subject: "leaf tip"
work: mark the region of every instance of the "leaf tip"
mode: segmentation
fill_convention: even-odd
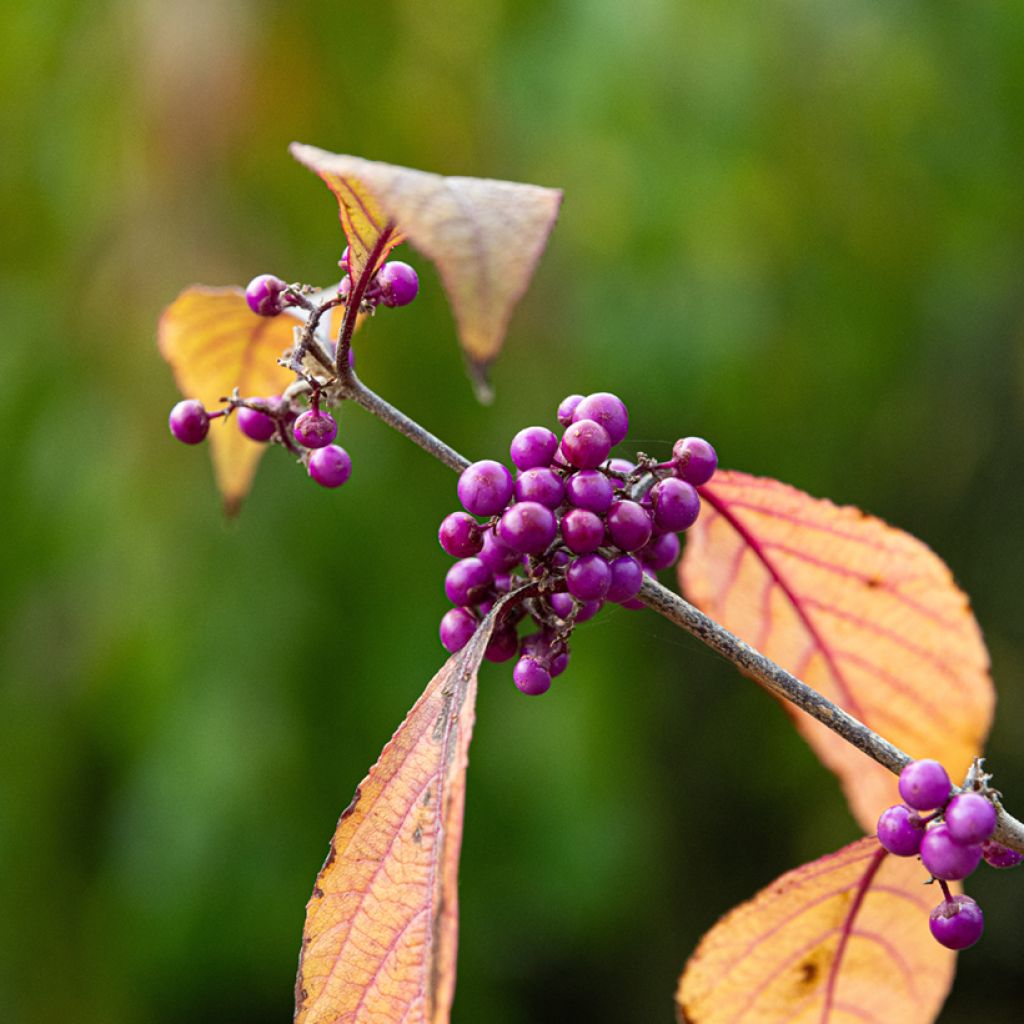
[[[494,389],[489,379],[489,363],[480,363],[473,361],[467,361],[467,371],[477,400],[483,405],[491,405],[495,397]]]

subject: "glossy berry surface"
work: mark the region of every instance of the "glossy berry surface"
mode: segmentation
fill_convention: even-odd
[[[479,623],[475,617],[467,609],[459,607],[448,610],[441,620],[439,631],[442,644],[450,653],[454,653],[461,649],[469,642]]]
[[[510,455],[513,463],[520,471],[538,467],[548,467],[558,448],[559,442],[558,437],[551,431],[541,426],[526,427],[516,434],[510,445]]]
[[[609,536],[613,543],[627,553],[642,549],[650,540],[654,529],[649,513],[638,503],[627,499],[614,502],[607,512],[606,520]]]
[[[551,674],[541,663],[530,656],[520,658],[513,671],[513,680],[520,692],[530,696],[540,695],[548,691],[551,684]]]
[[[474,603],[475,596],[493,582],[493,575],[489,568],[480,560],[474,557],[467,557],[456,562],[447,572],[444,585],[446,596],[455,606],[464,606]]]
[[[889,852],[897,856],[907,857],[916,855],[919,851],[924,833],[924,824],[918,814],[906,805],[900,804],[886,809],[879,818],[877,826],[877,837],[881,845]]]
[[[940,944],[950,949],[959,950],[972,946],[979,940],[984,930],[984,916],[976,901],[963,893],[942,902],[931,912],[929,924],[932,935]]]
[[[322,486],[328,488],[335,488],[344,484],[351,476],[352,463],[349,455],[342,447],[335,445],[328,445],[312,452],[309,458],[308,467],[308,473],[313,480]]]
[[[445,517],[439,528],[438,537],[441,546],[446,553],[456,558],[464,558],[476,555],[481,551],[483,544],[483,531],[475,519],[465,512],[455,512]]]
[[[942,806],[949,795],[951,784],[947,773],[939,762],[928,758],[908,763],[901,772],[898,785],[900,794],[904,802],[911,807],[918,810],[933,810]]]
[[[573,422],[585,419],[590,419],[600,424],[606,430],[612,446],[619,444],[626,437],[629,422],[627,408],[620,398],[610,393],[602,392],[586,396],[576,407],[573,412]]]
[[[273,436],[276,430],[276,424],[271,417],[257,410],[245,407],[239,407],[236,413],[238,427],[244,435],[257,442],[266,442]]]
[[[536,502],[525,501],[515,504],[504,513],[498,525],[497,532],[499,539],[508,547],[522,554],[538,554],[546,549],[555,538],[558,529],[556,517],[552,510]]]
[[[460,476],[457,487],[458,496],[465,509],[474,515],[491,516],[501,512],[512,498],[514,486],[511,473],[504,465],[492,460],[481,460],[470,465]]]
[[[535,467],[521,472],[515,481],[514,492],[517,501],[534,501],[553,509],[557,508],[562,502],[565,496],[565,486],[561,476],[552,469],[545,467]]]
[[[566,584],[570,594],[582,601],[601,600],[607,595],[611,581],[611,571],[607,561],[598,554],[584,554],[570,562],[566,572]]]
[[[669,532],[653,538],[640,550],[638,554],[643,563],[655,571],[661,571],[673,565],[678,558],[681,550],[681,544],[678,536],[674,533]]]
[[[605,428],[593,420],[582,419],[576,420],[564,431],[560,447],[561,453],[569,464],[581,469],[594,469],[607,459],[611,448],[611,441]]]
[[[192,399],[179,402],[173,407],[169,415],[169,428],[172,435],[180,442],[191,445],[197,444],[203,441],[208,433],[210,422],[209,417],[202,403],[197,400]]]
[[[643,581],[644,576],[641,564],[637,559],[629,555],[624,555],[612,560],[609,564],[611,578],[606,598],[610,602],[621,603],[635,598],[639,591]]]
[[[567,547],[576,554],[583,554],[596,551],[601,545],[605,536],[605,524],[597,514],[586,509],[574,508],[565,513],[561,521],[561,535]]]
[[[978,793],[968,792],[955,796],[948,804],[944,812],[944,819],[950,835],[956,842],[967,845],[980,843],[990,838],[996,827],[996,813],[994,805]]]
[[[676,475],[681,479],[695,486],[702,485],[710,480],[717,468],[718,462],[716,451],[705,439],[697,437],[688,437],[678,440],[673,447],[673,459]]]
[[[985,861],[991,866],[998,869],[1004,869],[1016,867],[1024,860],[1024,855],[994,840],[990,839],[982,843],[982,855]]]
[[[484,658],[490,662],[499,663],[507,661],[514,657],[518,651],[519,643],[516,631],[512,626],[498,627],[493,633],[490,641],[485,649]]]
[[[568,427],[573,421],[575,410],[584,397],[583,395],[575,394],[566,397],[560,404],[557,411],[557,418],[560,424],[564,427]]]
[[[310,409],[299,416],[295,423],[293,430],[294,436],[298,443],[309,449],[318,449],[328,446],[335,438],[338,431],[337,423],[330,413],[320,410]]]
[[[655,522],[660,529],[669,532],[685,531],[697,520],[700,510],[700,499],[694,486],[675,477],[669,477],[657,483],[650,492]]]
[[[399,261],[387,261],[377,272],[376,281],[381,293],[381,302],[388,307],[400,307],[411,303],[416,297],[419,287],[418,276],[415,271],[409,264]]]
[[[948,827],[943,823],[927,829],[921,842],[920,853],[922,862],[927,870],[934,876],[948,881],[966,878],[977,868],[981,858],[981,844],[967,846],[956,842],[949,833]]]
[[[268,317],[279,315],[287,304],[282,297],[287,287],[286,283],[275,275],[265,274],[256,277],[250,281],[245,290],[245,298],[250,309],[258,315]]]
[[[614,499],[613,483],[599,470],[583,470],[569,476],[566,482],[566,497],[572,505],[600,514],[607,512]]]

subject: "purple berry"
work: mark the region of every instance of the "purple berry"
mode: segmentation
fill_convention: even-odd
[[[521,553],[515,551],[497,537],[493,529],[489,528],[483,531],[483,544],[478,556],[482,562],[496,574],[508,572],[521,564],[522,558]]]
[[[660,529],[673,533],[687,530],[696,520],[700,511],[700,499],[694,486],[675,477],[669,477],[656,483],[650,492],[655,522]]]
[[[715,449],[704,439],[697,437],[688,437],[677,441],[673,447],[673,460],[677,477],[695,486],[699,486],[710,480],[717,468],[718,461]]]
[[[959,894],[939,904],[931,912],[929,924],[932,935],[942,945],[955,951],[970,947],[980,939],[984,929],[984,918],[981,909],[974,899],[964,894]]]
[[[266,442],[273,436],[276,430],[275,421],[269,416],[255,409],[244,407],[238,407],[236,414],[238,427],[244,435],[257,442]]]
[[[544,467],[537,467],[523,470],[515,480],[514,491],[517,501],[534,501],[553,509],[557,508],[564,500],[565,486],[561,476],[552,469]]]
[[[583,554],[596,551],[604,541],[605,525],[599,516],[593,512],[580,508],[574,508],[565,513],[561,522],[561,534],[568,548],[576,554]]]
[[[538,426],[525,428],[517,433],[511,442],[510,453],[513,464],[520,470],[549,466],[559,444],[557,436],[546,428]]]
[[[631,555],[624,555],[612,560],[609,564],[611,572],[611,579],[606,599],[611,602],[621,603],[635,598],[639,591],[643,581],[643,572],[640,562]]]
[[[445,579],[445,594],[455,606],[465,606],[474,604],[483,597],[485,591],[493,581],[493,575],[489,568],[479,559],[474,557],[468,557],[458,561],[448,569]]]
[[[517,654],[519,645],[518,637],[515,628],[511,626],[501,626],[494,631],[484,653],[484,658],[490,662],[499,663],[509,660]]]
[[[577,610],[575,622],[580,623],[585,622],[594,617],[601,609],[605,602],[601,599],[592,599],[581,603]]]
[[[472,637],[479,623],[473,614],[463,607],[457,607],[449,610],[441,619],[439,631],[442,644],[450,653],[454,653],[462,649]]]
[[[520,658],[513,671],[513,679],[516,686],[523,694],[532,696],[541,695],[549,689],[551,684],[551,673],[538,661],[531,657],[527,656]]]
[[[650,514],[638,503],[627,499],[614,502],[608,511],[606,518],[607,529],[612,542],[625,552],[632,552],[643,548],[651,539],[653,528]]]
[[[573,421],[575,411],[580,402],[583,401],[584,396],[577,394],[566,397],[560,404],[557,411],[557,418],[560,424],[564,427],[568,427]]]
[[[940,807],[946,802],[951,786],[948,775],[940,763],[930,758],[909,762],[901,772],[898,785],[900,794],[906,804],[917,810],[932,810]]]
[[[457,511],[446,516],[441,522],[438,535],[441,546],[450,556],[457,558],[465,558],[479,554],[483,545],[483,531],[477,521],[465,512]]]
[[[639,552],[639,556],[643,563],[655,571],[661,571],[673,565],[680,554],[681,544],[677,533],[669,532],[653,538]]]
[[[587,509],[600,515],[606,513],[614,499],[613,483],[600,470],[592,469],[579,471],[566,479],[566,494],[570,503],[577,507]]]
[[[575,599],[568,592],[557,592],[548,595],[547,602],[553,613],[560,619],[565,620],[569,617],[576,605]]]
[[[923,865],[934,877],[946,880],[957,880],[965,878],[977,868],[981,858],[981,844],[968,846],[956,842],[949,833],[948,827],[944,824],[937,824],[928,829],[921,841],[920,854]]]
[[[344,449],[336,445],[328,445],[312,452],[309,458],[308,467],[308,473],[312,479],[322,486],[328,488],[336,488],[345,483],[350,477],[352,465],[350,456]]]
[[[410,265],[400,261],[389,261],[384,263],[377,273],[376,280],[381,292],[383,304],[388,307],[400,307],[411,303],[416,297],[419,288],[418,275]]]
[[[172,409],[169,415],[169,426],[171,434],[180,442],[191,445],[200,443],[207,435],[210,423],[209,417],[202,403],[195,399],[179,401]]]
[[[303,446],[309,449],[319,449],[331,444],[337,434],[338,426],[331,413],[316,409],[310,409],[299,416],[294,425],[293,432],[296,440]]]
[[[507,546],[523,554],[537,554],[545,550],[555,538],[557,531],[557,520],[552,510],[536,502],[526,501],[511,506],[502,516],[497,527],[498,538]]]
[[[626,436],[628,429],[628,414],[625,404],[615,395],[602,392],[588,395],[575,407],[573,414],[573,422],[588,419],[595,421],[605,428],[612,446],[619,444]]]
[[[268,317],[279,315],[288,303],[283,299],[283,294],[287,288],[287,284],[275,275],[265,274],[256,277],[250,281],[245,290],[245,297],[250,309],[258,315]]]
[[[570,593],[581,601],[602,600],[608,592],[611,581],[611,572],[608,562],[598,554],[584,554],[570,562],[566,574],[566,584]]]
[[[1024,855],[992,839],[982,842],[982,856],[989,865],[995,868],[1004,869],[1016,867],[1024,860]]]
[[[969,792],[956,795],[945,808],[944,817],[950,835],[955,841],[964,845],[978,844],[990,838],[995,829],[997,816],[994,805],[978,793]]]
[[[924,823],[915,811],[903,804],[888,807],[879,817],[877,827],[877,836],[880,843],[888,852],[898,856],[907,857],[916,855],[919,851],[925,828]]]
[[[611,446],[611,441],[605,428],[593,420],[580,419],[574,421],[565,431],[561,441],[560,450],[565,459],[572,465],[580,469],[594,469],[607,459]]]
[[[474,515],[485,516],[494,516],[503,510],[513,496],[513,482],[512,475],[506,467],[494,460],[481,460],[470,465],[460,476],[457,487],[458,496],[465,509]]]

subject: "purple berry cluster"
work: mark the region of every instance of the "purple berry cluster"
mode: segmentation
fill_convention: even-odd
[[[997,813],[985,783],[987,776],[980,777],[977,789],[966,789],[951,796],[952,787],[946,769],[936,760],[924,759],[908,763],[899,776],[899,791],[904,802],[885,809],[878,820],[877,837],[887,852],[903,857],[918,856],[928,872],[940,882],[945,898],[930,914],[931,933],[939,943],[951,949],[965,949],[980,939],[984,925],[983,913],[977,903],[966,895],[951,896],[946,882],[964,879],[973,873],[983,859],[994,867],[1014,867],[1022,861],[1022,855],[992,840],[997,820]]]
[[[474,462],[460,476],[456,491],[464,510],[447,515],[438,529],[441,547],[456,560],[445,576],[445,593],[454,606],[441,618],[440,639],[450,653],[461,649],[500,596],[523,587],[523,599],[511,605],[497,625],[484,657],[497,663],[518,656],[512,678],[522,693],[542,695],[568,664],[568,639],[575,625],[593,617],[607,601],[636,609],[643,577],[672,566],[680,553],[679,533],[694,525],[701,508],[697,487],[710,479],[718,465],[713,446],[698,437],[677,441],[671,461],[660,463],[641,455],[639,464],[609,456],[613,447],[625,439],[629,423],[626,405],[616,396],[605,392],[567,397],[558,408],[561,436],[542,426],[527,427],[513,437],[509,452],[516,474],[495,460]],[[520,637],[518,626],[530,619],[538,628]]]

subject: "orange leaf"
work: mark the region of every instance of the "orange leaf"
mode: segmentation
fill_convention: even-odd
[[[701,490],[705,510],[690,534],[680,572],[681,587],[707,614],[915,758],[932,757],[942,761],[956,780],[980,751],[990,727],[994,702],[987,652],[965,595],[957,588],[946,565],[920,541],[852,507],[838,507],[773,480],[722,471]],[[793,712],[798,728],[824,763],[837,773],[855,816],[865,829],[873,832],[879,812],[895,798],[894,780],[890,774],[809,716]]]
[[[454,990],[457,935],[457,871],[461,844],[468,748],[473,725],[478,669],[493,627],[496,607],[464,649],[451,657],[435,676],[385,748],[341,818],[308,905],[296,986],[296,1024],[368,1021],[439,1024],[447,1023]]]
[[[873,838],[866,838],[786,874],[723,918],[702,940],[683,973],[676,996],[678,1019],[689,1024],[832,1024],[867,1021],[927,1024],[936,1017],[952,981],[956,955],[935,942],[929,933],[928,914],[943,898],[937,888],[922,885],[924,874],[916,859],[889,856]]]
[[[199,399],[209,409],[217,409],[236,386],[244,397],[267,397],[279,394],[294,380],[294,374],[277,363],[279,356],[293,345],[293,331],[299,321],[287,315],[270,318],[257,316],[249,309],[241,289],[194,286],[185,290],[165,311],[158,326],[158,343],[161,354],[171,366],[180,390],[186,397]],[[216,480],[228,514],[235,514],[247,492],[265,446],[244,436],[234,422],[221,420],[211,424],[209,439]]]
[[[364,261],[390,223],[438,267],[458,324],[460,339],[481,397],[489,397],[484,371],[500,350],[512,311],[526,289],[556,219],[562,196],[559,190],[497,180],[444,176],[324,151],[294,142],[290,149],[295,158],[321,176],[338,198],[342,222],[351,251]],[[397,244],[388,237],[387,247]]]

